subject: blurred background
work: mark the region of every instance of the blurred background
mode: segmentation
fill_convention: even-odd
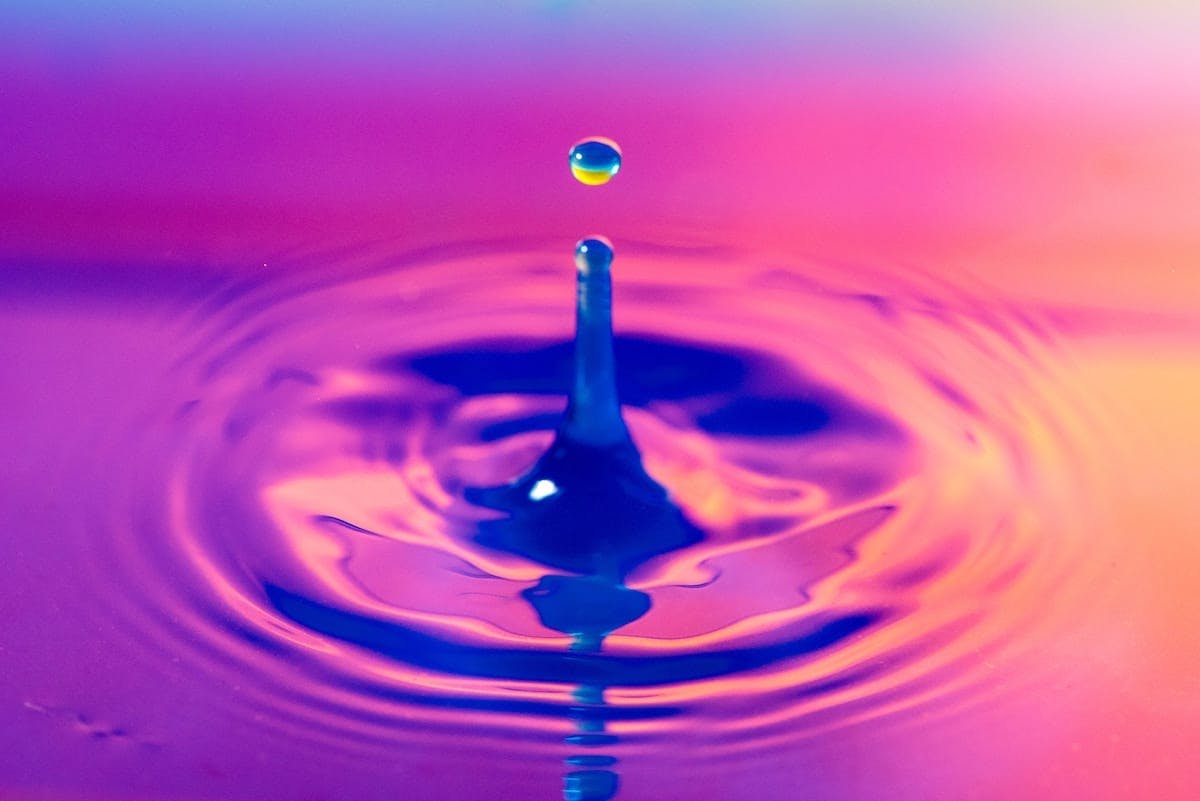
[[[13,257],[228,264],[295,243],[389,239],[424,242],[530,234],[577,238],[580,226],[689,240],[696,237],[878,260],[945,265],[985,277],[1006,291],[1171,309],[1190,306],[1195,253],[1200,85],[1192,48],[1200,14],[1190,3],[578,2],[291,4],[281,7],[230,3],[6,3],[3,12],[3,255]],[[629,153],[625,180],[605,193],[572,194],[560,152],[582,132],[608,131]]]

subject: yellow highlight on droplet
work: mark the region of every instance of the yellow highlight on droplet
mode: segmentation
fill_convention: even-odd
[[[571,168],[573,176],[580,182],[586,185],[593,186],[603,185],[609,182],[614,174],[607,171],[589,170],[580,167],[572,163]]]
[[[621,167],[621,152],[619,146],[613,140],[603,137],[589,137],[575,143],[568,155],[572,175],[581,183],[591,186],[596,186],[608,183]]]

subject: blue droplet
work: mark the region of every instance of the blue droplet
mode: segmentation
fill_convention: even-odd
[[[603,237],[590,237],[580,241],[576,246],[575,255],[576,266],[581,273],[589,274],[608,271],[613,259],[613,251],[611,243]]]
[[[570,149],[569,162],[573,176],[582,183],[593,186],[607,183],[619,171],[621,164],[621,153],[616,143],[609,139],[600,137],[589,137],[578,142]]]

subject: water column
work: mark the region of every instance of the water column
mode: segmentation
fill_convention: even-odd
[[[598,446],[621,446],[630,439],[622,417],[617,396],[612,328],[611,266],[613,255],[611,243],[603,237],[589,237],[577,243],[575,254],[577,273],[575,346],[572,389],[560,431],[563,437]],[[649,598],[622,586],[610,567],[589,595],[611,613],[587,627],[574,626],[572,650],[598,652],[608,631],[627,621],[619,608],[631,605],[630,611],[639,616],[649,608]],[[566,763],[571,768],[564,777],[564,801],[605,801],[616,795],[620,778],[611,768],[618,760],[608,754],[583,752],[567,756]],[[573,175],[584,185],[603,185],[620,170],[620,152],[613,141],[589,138],[573,146],[568,158]],[[566,743],[588,749],[614,744],[617,739],[605,731],[603,686],[584,684],[574,692],[579,705],[572,710],[580,733],[566,737]]]
[[[502,512],[502,516],[480,522],[473,538],[478,545],[518,555],[551,569],[522,594],[546,627],[570,635],[572,656],[581,678],[569,713],[579,730],[565,738],[574,751],[567,759],[564,794],[567,801],[606,801],[617,793],[616,758],[599,750],[617,742],[605,728],[611,712],[604,700],[610,662],[597,658],[608,635],[646,614],[652,605],[648,595],[625,585],[627,575],[649,559],[691,545],[703,537],[670,500],[665,489],[646,473],[620,411],[612,321],[612,245],[600,236],[583,238],[576,246],[577,288],[573,373],[565,412],[550,447],[522,477],[503,486],[467,488],[465,495],[472,503]],[[569,161],[574,176],[587,185],[604,185],[620,168],[620,153],[609,140],[587,139],[572,148]]]

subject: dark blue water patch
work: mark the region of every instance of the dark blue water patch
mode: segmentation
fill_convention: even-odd
[[[606,767],[614,765],[618,762],[617,758],[612,756],[596,754],[581,754],[568,756],[564,761],[570,765],[582,767]]]
[[[460,348],[384,358],[375,366],[382,371],[406,373],[412,371],[441,384],[452,386],[465,396],[508,394],[566,395],[571,383],[574,344],[568,340],[549,344],[535,340],[492,340],[465,344]],[[726,349],[719,352],[679,341],[625,335],[614,337],[618,393],[624,405],[644,406],[655,400],[675,400],[739,389],[753,371],[772,374],[789,368],[773,359],[750,351]]]
[[[447,674],[485,678],[626,687],[645,687],[711,678],[745,672],[812,655],[840,645],[888,617],[887,609],[868,609],[823,617],[806,633],[764,646],[645,657],[591,653],[566,652],[546,649],[487,648],[452,642],[400,624],[346,611],[269,584],[263,587],[267,600],[279,614],[315,632],[363,648],[384,657],[418,667]]]
[[[514,483],[496,487],[467,489],[465,497],[474,504],[505,513],[501,518],[479,522],[473,538],[478,545],[519,556],[557,570],[606,577],[610,583],[619,580],[649,559],[699,542],[703,535],[669,500],[664,489],[645,473],[634,445],[628,439],[611,446],[591,446],[560,435],[532,468]],[[590,594],[582,586],[548,585],[542,589],[581,601]],[[549,603],[538,605],[538,613],[548,625],[568,614],[557,615]],[[602,627],[578,630],[593,636],[613,629]],[[573,606],[572,616],[580,608],[577,602]],[[588,601],[593,606],[603,606],[597,601]]]
[[[650,597],[645,593],[596,576],[570,576],[548,575],[542,577],[536,586],[523,591],[521,595],[535,610],[542,624],[547,628],[580,637],[579,647],[598,646],[601,639],[608,634],[645,615],[651,605]]]
[[[478,437],[481,441],[492,442],[520,434],[536,431],[553,430],[558,424],[563,416],[561,412],[526,416],[489,424],[480,430]]]
[[[582,734],[575,734],[567,736],[564,740],[567,744],[589,747],[598,747],[615,745],[618,741],[618,737],[612,734],[596,733],[586,733]]]
[[[831,421],[830,407],[812,400],[782,397],[741,396],[713,411],[699,416],[696,421],[700,428],[711,433],[750,437],[793,437],[811,434],[824,429]]]
[[[809,379],[784,360],[756,350],[722,347],[719,351],[688,342],[625,334],[614,339],[617,392],[622,406],[645,407],[656,401],[680,402],[692,406],[699,426],[710,434],[760,438],[801,437],[831,431],[904,442],[903,432],[881,413],[862,406],[837,390]],[[375,363],[375,368],[386,373],[416,373],[469,397],[499,394],[566,396],[572,385],[573,342],[547,343],[543,340],[495,339],[464,344],[461,348],[387,357]],[[487,424],[479,438],[491,442],[515,434],[554,429],[560,418],[555,414],[541,414]]]

